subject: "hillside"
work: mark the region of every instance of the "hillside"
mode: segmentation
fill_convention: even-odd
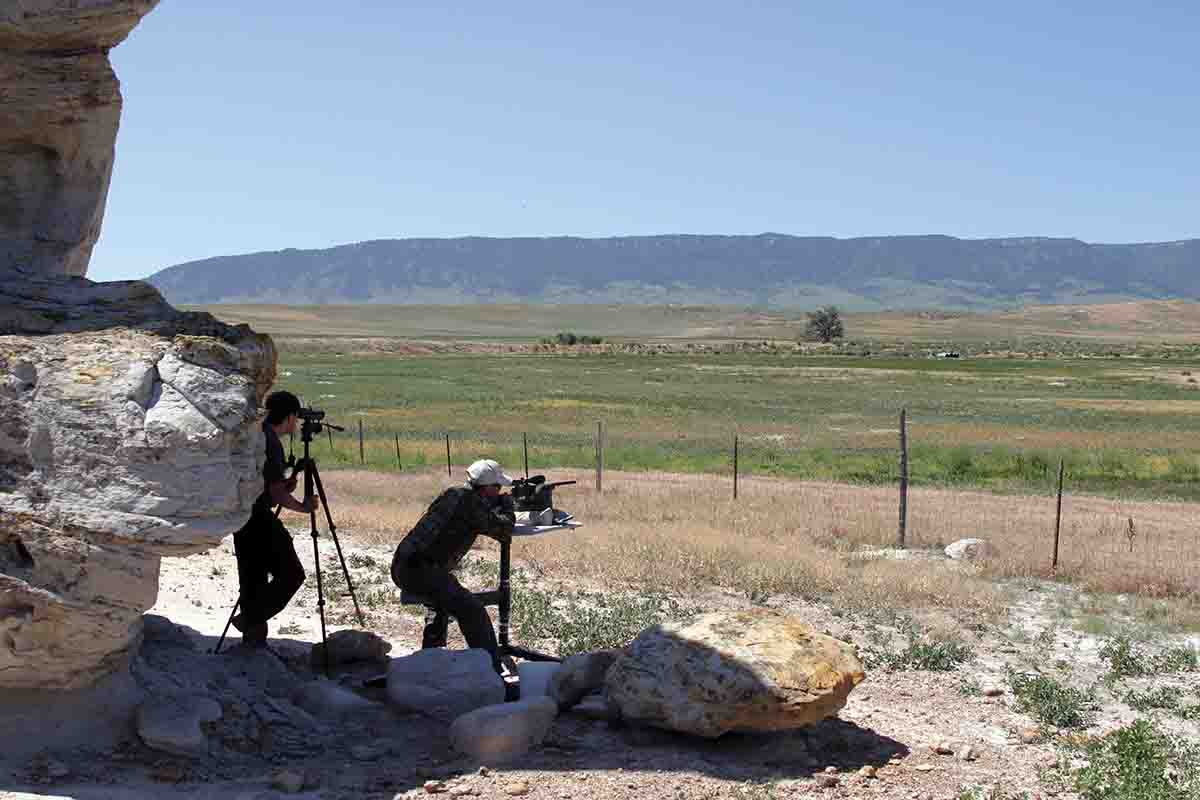
[[[324,303],[445,304],[464,303],[561,303],[710,304],[806,308],[833,301],[847,310],[932,308],[983,309],[1031,303],[1093,303],[1124,299],[1157,299],[1200,296],[1200,240],[1143,244],[1090,244],[1071,239],[1025,238],[966,240],[943,236],[913,236],[843,239],[762,234],[755,236],[704,236],[682,235],[596,239],[570,238],[482,238],[379,240],[318,250],[287,250],[210,258],[169,267],[148,278],[174,304],[247,303],[319,304]]]

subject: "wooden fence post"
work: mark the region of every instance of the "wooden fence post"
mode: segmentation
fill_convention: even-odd
[[[1056,571],[1059,558],[1059,549],[1063,490],[1065,470],[1065,459],[1060,458],[1060,466],[1058,478],[1056,518],[1055,522],[1054,545],[1052,560],[1052,573]]]
[[[523,433],[524,468],[525,478],[529,478],[529,463],[528,446],[527,433]]]
[[[395,433],[395,444],[398,467],[399,471],[403,469],[401,458],[400,450],[400,446],[398,433]]]
[[[452,477],[451,462],[450,439],[448,431],[445,435],[446,461],[448,477]]]
[[[739,441],[738,434],[735,432],[733,444],[733,499],[737,501],[738,495],[738,467]]]
[[[899,509],[898,538],[898,548],[906,548],[907,514],[907,499],[909,475],[908,470],[908,450],[906,409],[902,409],[900,416],[900,486]]]
[[[604,425],[603,421],[597,421],[596,449],[596,491],[602,494],[603,486],[604,454]]]
[[[360,418],[358,422],[359,432],[360,459],[360,463],[365,464],[364,439],[363,420]]]

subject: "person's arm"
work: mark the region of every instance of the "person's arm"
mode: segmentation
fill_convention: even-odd
[[[472,530],[500,542],[511,541],[515,520],[515,504],[510,493],[498,497],[493,505],[485,499],[476,495],[477,502],[472,504],[470,523]]]
[[[311,496],[302,501],[296,500],[292,494],[296,484],[294,477],[293,479],[274,481],[269,484],[270,497],[273,505],[279,505],[292,511],[300,513],[309,513],[318,507],[319,501],[315,496]]]

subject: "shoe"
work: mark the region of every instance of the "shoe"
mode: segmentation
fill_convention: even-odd
[[[517,702],[520,698],[520,687],[518,683],[514,682],[505,682],[505,702]]]
[[[243,633],[242,639],[243,643],[252,646],[265,646],[268,634],[268,626],[266,622],[255,625],[250,625]]]

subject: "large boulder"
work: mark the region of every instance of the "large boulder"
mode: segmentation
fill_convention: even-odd
[[[822,634],[798,618],[768,609],[706,614],[689,623],[664,624],[646,629],[620,654],[605,676],[605,692],[624,720],[669,730],[713,738],[728,732],[770,732],[804,727],[836,714],[843,707],[852,688],[864,679],[864,671],[851,645]]]
[[[449,721],[477,708],[503,703],[506,695],[503,679],[497,674],[487,651],[482,649],[452,650],[441,648],[422,649],[410,655],[394,659],[389,668],[386,687],[389,704],[402,711],[422,714]]]
[[[257,409],[275,377],[276,351],[270,339],[242,326],[227,326],[207,314],[177,312],[147,283],[96,284],[83,278],[53,277],[0,266],[0,542],[0,689],[74,689],[88,686],[127,663],[141,637],[143,612],[156,602],[159,559],[209,550],[242,524],[262,483],[259,474],[263,445]]]
[[[520,757],[541,744],[550,730],[558,713],[557,703],[543,695],[515,702],[482,707],[458,717],[450,727],[450,738],[454,749],[477,762],[488,765],[502,764]]]
[[[6,0],[0,6],[0,138],[0,265],[19,265],[43,274],[83,276],[99,234],[114,160],[114,148],[122,103],[118,80],[111,67],[108,51],[122,41],[159,0]]]

